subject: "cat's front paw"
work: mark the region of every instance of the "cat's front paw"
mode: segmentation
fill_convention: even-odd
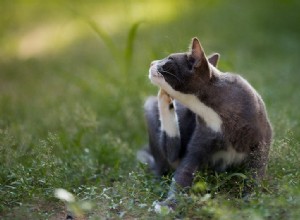
[[[176,200],[173,198],[169,198],[164,201],[159,202],[157,201],[153,202],[154,211],[157,213],[162,214],[167,214],[173,212],[174,212],[176,205]]]

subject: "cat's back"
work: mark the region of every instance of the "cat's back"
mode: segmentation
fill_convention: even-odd
[[[214,85],[212,89],[215,97],[216,107],[219,106],[220,110],[225,109],[232,113],[236,113],[240,115],[257,116],[257,112],[266,113],[265,106],[263,100],[259,94],[250,84],[247,80],[240,75],[231,73],[221,73],[215,81]]]
[[[241,136],[245,136],[242,133],[253,134],[252,138],[260,140],[264,139],[265,141],[270,142],[272,135],[272,131],[271,127],[266,110],[265,105],[262,98],[259,94],[250,84],[247,80],[240,75],[231,73],[220,73],[216,79],[214,87],[212,90],[215,90],[216,96],[214,96],[215,108],[219,113],[223,121],[226,130],[235,131],[241,133]]]

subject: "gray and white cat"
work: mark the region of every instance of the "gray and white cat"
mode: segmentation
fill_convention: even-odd
[[[220,55],[215,54],[207,58],[201,45],[197,38],[193,38],[190,51],[183,53],[175,53],[161,60],[153,61],[150,66],[149,77],[152,83],[160,88],[158,96],[148,98],[145,104],[145,113],[149,136],[149,149],[140,153],[155,173],[160,176],[174,171],[174,176],[167,201],[174,196],[175,186],[186,188],[191,186],[196,171],[208,166],[217,171],[226,171],[229,167],[244,166],[258,180],[264,176],[267,164],[269,151],[272,139],[272,130],[262,98],[245,79],[238,75],[227,73],[223,73],[215,67]]]

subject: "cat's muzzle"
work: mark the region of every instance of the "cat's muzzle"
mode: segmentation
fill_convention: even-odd
[[[158,68],[157,61],[153,61],[151,64],[149,71],[149,78],[152,79],[152,77],[163,77],[163,76],[158,70]]]

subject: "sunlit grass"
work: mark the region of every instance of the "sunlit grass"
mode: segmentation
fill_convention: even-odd
[[[22,59],[34,57],[44,56],[50,53],[57,53],[69,46],[74,42],[91,34],[91,31],[88,30],[88,20],[92,21],[97,25],[107,31],[112,35],[117,34],[124,31],[124,27],[140,21],[147,22],[151,24],[168,22],[176,16],[176,11],[180,8],[185,6],[184,1],[132,1],[130,5],[125,2],[119,2],[116,4],[109,1],[105,1],[99,4],[82,4],[75,5],[65,2],[60,6],[58,4],[53,4],[51,10],[65,11],[65,15],[57,18],[54,16],[52,20],[47,18],[43,21],[33,20],[29,27],[25,29],[21,28],[13,32],[5,32],[0,43],[3,45],[2,50],[2,56],[16,57]],[[38,5],[37,9],[43,5],[29,3],[23,5],[20,11],[20,17],[25,17],[30,16],[29,13],[38,14],[34,9]],[[16,25],[27,24],[22,20],[18,20]]]
[[[50,53],[54,53],[59,51],[63,49],[71,44],[82,35],[83,31],[80,32],[79,25],[75,23],[68,22],[67,24],[61,23],[63,24],[47,24],[43,23],[33,28],[20,36],[15,36],[15,39],[13,39],[17,45],[16,57],[22,59],[26,59],[34,57],[44,56]]]

